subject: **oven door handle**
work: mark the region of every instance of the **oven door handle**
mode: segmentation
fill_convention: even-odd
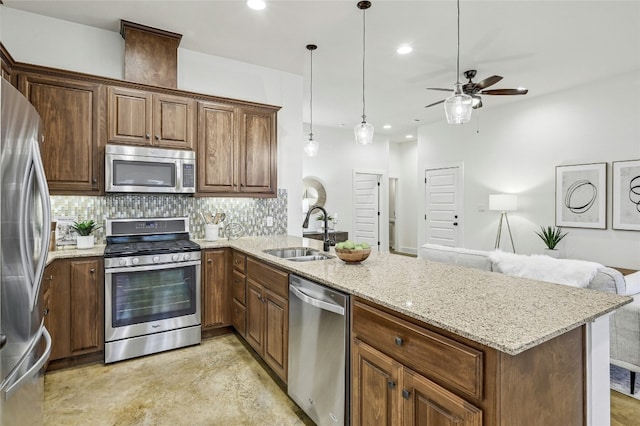
[[[197,266],[201,265],[201,260],[196,260],[196,261],[173,263],[153,264],[149,265],[137,266],[122,267],[114,268],[105,268],[105,273],[137,272],[140,271],[161,270],[166,269],[173,269],[192,266]]]

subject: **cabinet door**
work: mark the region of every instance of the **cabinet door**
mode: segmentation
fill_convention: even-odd
[[[45,268],[43,280],[48,282],[48,295],[44,301],[44,307],[47,313],[44,318],[44,323],[52,338],[52,347],[49,359],[51,361],[64,358],[70,356],[70,330],[69,326],[70,322],[70,297],[69,260],[56,260]]]
[[[102,350],[104,345],[104,310],[103,306],[104,294],[104,284],[102,278],[102,265],[100,259],[76,260],[70,262],[71,285],[70,302],[71,320],[70,324],[71,334],[70,346],[72,354],[90,352]]]
[[[194,109],[194,102],[192,99],[175,96],[160,94],[153,94],[153,118],[154,140],[151,144],[166,148],[185,149],[193,150],[194,146],[194,122],[195,118]]]
[[[101,85],[60,78],[23,74],[20,78],[20,88],[41,116],[44,141],[40,146],[45,172],[51,194],[63,194],[99,192],[101,185],[101,171],[99,132],[98,127],[101,114]]]
[[[403,424],[407,426],[419,425],[424,426],[482,426],[482,411],[456,395],[448,391],[415,372],[405,368],[403,375],[403,388],[402,393],[404,400]]]
[[[262,357],[263,353],[264,340],[263,335],[264,331],[265,305],[263,299],[264,289],[261,285],[247,279],[246,326],[246,340]]]
[[[265,314],[264,349],[264,360],[285,383],[287,382],[288,352],[288,301],[280,296],[266,289],[264,293]]]
[[[152,145],[151,135],[152,127],[152,96],[149,92],[116,87],[110,87],[108,91],[108,142],[141,145]]]
[[[226,277],[226,258],[224,249],[217,249],[204,251],[204,261],[202,287],[202,312],[203,310],[202,325],[203,328],[226,325],[230,323],[229,312],[229,293]]]
[[[231,193],[237,190],[237,160],[235,111],[233,107],[209,103],[200,102],[198,108],[198,192]]]
[[[402,412],[400,407],[402,383],[398,382],[402,379],[401,372],[402,366],[392,359],[359,340],[354,338],[352,348],[352,425],[401,425]]]
[[[276,181],[277,154],[275,133],[276,121],[276,113],[270,110],[250,109],[243,109],[241,114],[240,154],[239,164],[240,174],[240,192],[275,195],[277,186]]]

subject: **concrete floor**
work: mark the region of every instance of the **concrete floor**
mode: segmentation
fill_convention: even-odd
[[[219,425],[300,425],[313,424],[278,386],[233,333],[205,340],[201,345],[107,365],[96,364],[48,373],[45,377],[45,425]]]

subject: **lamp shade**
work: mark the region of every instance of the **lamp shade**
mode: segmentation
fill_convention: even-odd
[[[513,211],[517,210],[517,195],[513,194],[491,194],[489,197],[489,210],[494,211],[499,211],[504,212],[509,211]]]
[[[373,141],[374,129],[373,125],[370,124],[365,121],[361,123],[356,125],[354,128],[355,137],[358,144],[365,145],[372,144]]]

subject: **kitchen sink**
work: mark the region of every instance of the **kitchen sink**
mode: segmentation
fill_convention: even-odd
[[[319,250],[306,247],[294,247],[292,248],[284,248],[264,250],[265,253],[281,258],[297,262],[302,262],[320,260],[330,259],[335,257],[320,252]]]

